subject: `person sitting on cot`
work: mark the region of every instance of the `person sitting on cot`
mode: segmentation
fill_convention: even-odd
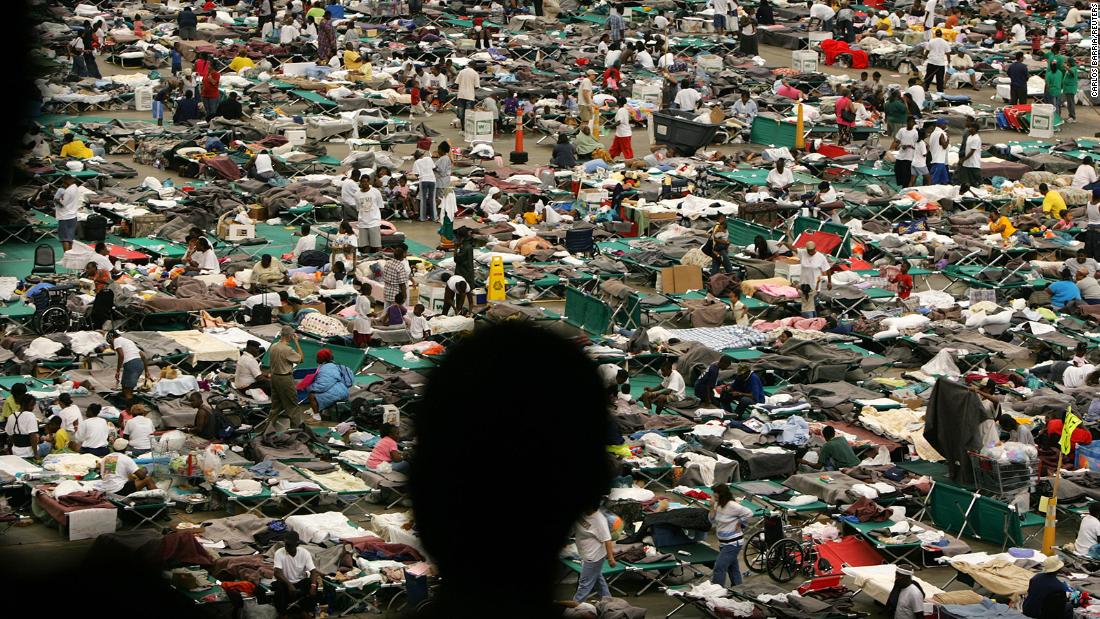
[[[640,399],[643,406],[648,409],[651,405],[655,405],[655,413],[660,414],[667,403],[681,400],[685,397],[686,385],[682,376],[674,367],[673,363],[669,361],[662,366],[660,373],[663,378],[659,387],[646,387]]]
[[[367,467],[376,471],[383,463],[389,463],[391,470],[401,473],[406,473],[409,465],[405,455],[398,447],[399,430],[395,425],[386,423],[380,428],[380,439],[372,451],[367,462]]]

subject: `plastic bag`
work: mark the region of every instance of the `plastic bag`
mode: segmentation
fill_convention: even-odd
[[[200,459],[200,466],[205,480],[212,483],[218,481],[221,464],[221,460],[213,446],[208,446],[204,451]]]

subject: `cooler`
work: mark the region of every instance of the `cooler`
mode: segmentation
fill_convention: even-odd
[[[1055,111],[1053,105],[1047,104],[1033,104],[1031,107],[1031,116],[1029,137],[1052,138],[1054,134]]]
[[[470,143],[481,142],[492,144],[493,139],[493,117],[491,112],[481,111],[467,110],[465,114],[464,137],[465,141]]]
[[[801,73],[816,73],[818,70],[818,51],[812,50],[796,50],[792,51],[792,68]]]

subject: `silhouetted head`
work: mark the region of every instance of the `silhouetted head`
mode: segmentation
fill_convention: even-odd
[[[573,524],[608,492],[612,471],[605,447],[609,417],[604,389],[594,363],[573,344],[545,330],[526,325],[508,324],[486,327],[452,347],[440,365],[430,375],[423,399],[415,413],[416,449],[410,460],[410,486],[416,524],[425,548],[440,569],[441,590],[426,615],[434,617],[483,617],[488,599],[496,616],[540,617],[549,615],[560,551]],[[563,446],[565,455],[551,467],[539,467],[537,493],[514,493],[508,516],[503,517],[497,505],[469,500],[469,469],[460,463],[472,463],[469,442],[459,437],[477,437],[496,472],[494,483],[506,487],[531,483],[531,469],[521,464],[531,459],[531,444],[515,437],[538,436],[540,444]],[[522,545],[525,568],[500,570],[486,578],[484,556],[513,556]],[[531,377],[552,375],[569,389],[540,389],[533,394]],[[514,344],[522,342],[524,362],[516,363]]]

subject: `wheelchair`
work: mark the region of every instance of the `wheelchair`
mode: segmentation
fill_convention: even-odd
[[[41,291],[30,297],[36,309],[32,324],[36,332],[41,335],[67,331],[74,325],[79,325],[82,320],[82,316],[74,314],[68,307],[68,299],[79,286],[71,284],[65,284]]]

